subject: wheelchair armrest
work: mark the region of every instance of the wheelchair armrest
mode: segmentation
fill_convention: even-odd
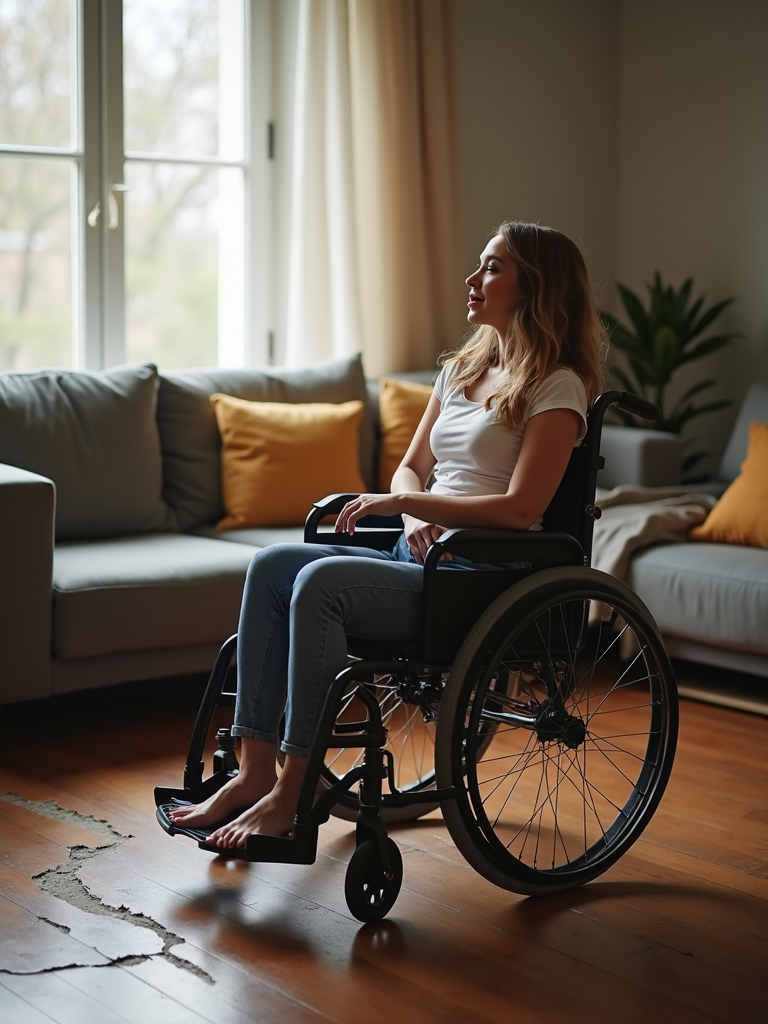
[[[401,515],[387,516],[369,515],[358,521],[355,534],[327,534],[319,532],[319,525],[326,516],[338,514],[347,503],[358,496],[357,492],[331,494],[314,502],[305,522],[304,537],[305,543],[331,543],[345,545],[358,545],[382,548],[392,547],[403,529],[403,524]]]
[[[449,552],[478,563],[523,562],[549,560],[554,555],[566,555],[562,564],[574,564],[574,560],[583,560],[583,551],[580,544],[571,534],[560,532],[479,528],[457,528],[446,531],[428,550],[424,564],[426,573],[435,569],[444,553]]]
[[[326,496],[313,502],[313,509],[322,510],[322,515],[338,514],[347,503],[359,496],[359,492],[352,492],[350,493],[335,493]]]

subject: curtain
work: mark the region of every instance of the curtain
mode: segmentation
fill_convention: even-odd
[[[286,361],[293,366],[361,349],[368,375],[433,366],[438,353],[455,344],[464,321],[462,223],[451,0],[300,0],[294,123],[294,145]]]

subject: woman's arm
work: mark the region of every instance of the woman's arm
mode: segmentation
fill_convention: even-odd
[[[390,490],[395,493],[416,493],[424,491],[436,462],[430,443],[430,436],[432,428],[439,415],[441,406],[439,399],[434,393],[430,398],[429,402],[403,460],[393,475]],[[403,514],[404,534],[410,550],[417,562],[422,563],[429,548],[444,530],[444,528],[416,516]]]
[[[335,528],[337,532],[354,532],[355,523],[369,513],[385,515],[400,513],[440,525],[444,529],[456,527],[483,527],[517,529],[528,529],[543,513],[552,499],[564,473],[581,427],[581,419],[575,411],[567,409],[553,409],[533,416],[526,425],[519,457],[506,493],[497,495],[471,496],[448,496],[408,490],[385,495],[363,494],[346,506],[339,515]],[[401,470],[407,461],[408,455],[392,479],[394,484],[405,483],[410,477],[401,477]]]

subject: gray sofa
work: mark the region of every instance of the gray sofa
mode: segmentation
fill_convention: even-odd
[[[359,354],[299,370],[194,369],[160,374],[152,365],[117,367],[102,373],[54,371],[0,375],[0,704],[128,681],[209,670],[219,645],[236,630],[245,571],[255,550],[279,539],[301,539],[302,527],[218,532],[215,525],[222,516],[219,436],[209,396],[218,391],[246,399],[280,402],[344,402],[358,398],[366,404],[360,428],[360,467],[364,481],[375,486],[376,385],[366,381]]]
[[[360,426],[360,466],[363,480],[376,487],[377,385],[366,381],[358,355],[299,370],[184,370],[159,374],[153,365],[118,367],[100,374],[57,371],[0,374],[0,705],[116,683],[208,671],[222,641],[236,629],[244,575],[254,551],[278,540],[302,538],[301,526],[217,532],[215,524],[222,516],[219,437],[209,396],[218,391],[247,399],[286,402],[365,402],[365,414]],[[768,675],[768,551],[720,545],[662,545],[637,554],[631,563],[631,582],[656,617],[672,654]],[[680,462],[680,439],[653,431],[606,427],[602,446],[607,461],[600,483],[608,487],[624,482],[660,487],[677,481]],[[768,386],[764,385],[748,397],[722,464],[723,486],[739,472],[749,419],[768,421]],[[423,381],[429,374],[398,375]]]
[[[768,549],[689,541],[654,545],[636,552],[630,562],[627,582],[645,602],[656,619],[670,656],[768,678]],[[623,483],[662,488],[679,484],[681,441],[676,435],[619,427],[606,427],[602,447],[607,464],[599,478],[599,485],[612,488]],[[768,423],[768,382],[752,385],[741,406],[715,480],[706,485],[691,485],[689,489],[719,496],[738,475],[747,450],[749,422]]]

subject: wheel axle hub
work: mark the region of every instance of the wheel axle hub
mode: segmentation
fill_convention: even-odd
[[[581,719],[567,713],[564,709],[555,707],[551,704],[542,706],[536,720],[535,728],[539,741],[543,743],[559,741],[570,748],[575,749],[583,743],[586,736],[586,727]]]

